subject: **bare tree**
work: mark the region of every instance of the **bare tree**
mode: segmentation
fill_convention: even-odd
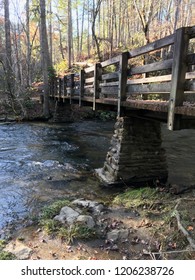
[[[26,0],[26,53],[27,59],[26,57],[27,67],[27,86],[31,86],[30,85],[32,81],[31,80],[31,51],[30,34],[30,5],[29,0]]]
[[[142,27],[143,32],[144,32],[146,43],[148,43],[150,42],[149,29],[151,21],[152,21],[154,9],[154,0],[150,0],[146,2],[147,1],[142,1],[141,6],[138,4],[137,0],[134,0],[134,4],[140,20]]]
[[[39,0],[40,10],[40,40],[41,52],[42,68],[44,87],[44,94],[43,113],[44,117],[48,118],[50,114],[49,109],[49,71],[51,67],[50,57],[49,53],[48,42],[47,34],[46,21],[45,4],[45,0]]]
[[[12,66],[12,56],[11,37],[10,23],[9,6],[9,0],[4,0],[4,8],[5,26],[5,49],[6,53],[5,58],[5,62],[6,79],[7,83],[8,91],[11,97],[13,97],[14,91],[14,78]]]
[[[72,4],[71,0],[68,0],[68,67],[71,68],[72,64]]]
[[[95,24],[96,26],[96,21],[98,14],[99,14],[102,1],[103,0],[97,0],[96,4],[95,6],[95,1],[92,3],[94,3],[94,7],[92,13],[92,36],[96,46],[98,58],[100,62],[101,61],[101,57],[100,50],[99,41],[96,35]]]

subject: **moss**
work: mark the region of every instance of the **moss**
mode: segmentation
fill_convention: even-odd
[[[11,253],[3,251],[3,250],[5,247],[7,243],[5,240],[0,240],[0,260],[11,260],[16,259],[16,256]]]
[[[0,250],[1,250],[6,246],[7,242],[4,240],[0,240]]]
[[[16,259],[16,256],[11,253],[2,251],[0,251],[0,260],[12,260]]]
[[[150,202],[153,201],[158,198],[158,195],[156,190],[152,188],[146,187],[145,188],[141,188],[131,189],[126,190],[125,192],[120,194],[116,196],[113,202],[115,204],[119,205],[119,204],[124,206],[127,207],[138,207]]]
[[[56,215],[58,215],[62,207],[70,205],[70,201],[65,199],[66,200],[59,200],[48,206],[43,208],[40,218],[39,223],[43,228],[48,235],[52,235],[60,237],[60,238],[68,243],[72,243],[75,239],[84,239],[84,240],[93,238],[98,235],[97,234],[95,229],[90,229],[82,225],[74,224],[70,226],[68,225],[62,225],[60,222],[53,219]]]
[[[95,229],[91,229],[81,225],[76,225],[78,224],[67,227],[61,227],[59,230],[58,235],[61,239],[65,240],[68,244],[70,243],[74,243],[72,242],[76,239],[88,240],[97,237],[97,233]]]
[[[128,208],[134,208],[140,211],[140,210],[144,210],[145,211],[145,215],[152,216],[157,216],[158,219],[157,213],[164,214],[162,213],[166,214],[169,213],[172,209],[172,204],[166,202],[170,199],[170,194],[164,192],[162,193],[160,192],[156,189],[148,187],[142,187],[144,188],[129,189],[127,190],[123,193],[119,194],[114,198],[113,203],[115,205],[119,205]]]
[[[40,225],[44,228],[45,232],[50,235],[50,234],[54,234],[58,232],[60,228],[61,225],[60,224],[58,221],[51,219],[45,219],[40,221]]]
[[[60,210],[65,206],[69,206],[70,205],[70,201],[66,199],[62,200],[59,200],[50,205],[43,208],[41,215],[41,221],[45,220],[52,219],[58,214],[59,214]]]

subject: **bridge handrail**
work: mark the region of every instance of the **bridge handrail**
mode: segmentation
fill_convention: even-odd
[[[83,69],[79,73],[67,75],[62,78],[57,78],[52,81],[50,89],[50,96],[54,98],[62,99],[69,99],[71,104],[73,98],[79,100],[79,105],[82,106],[82,100],[88,98],[92,98],[93,106],[94,111],[96,108],[96,101],[108,98],[113,98],[117,100],[118,116],[121,114],[121,106],[123,106],[123,102],[135,97],[138,98],[142,95],[158,93],[169,94],[168,103],[168,128],[171,130],[177,129],[179,125],[179,115],[175,115],[175,108],[179,106],[183,106],[184,98],[184,93],[187,91],[193,93],[195,92],[195,72],[191,71],[187,71],[187,67],[191,65],[195,65],[195,53],[188,54],[188,46],[191,39],[195,37],[195,26],[190,27],[184,27],[180,28],[173,34],[138,48],[122,53],[117,56],[87,68]],[[145,56],[152,52],[163,50],[166,48],[172,49],[173,56],[160,61],[145,64],[138,66],[134,66],[134,60],[139,56]],[[160,73],[160,75],[147,77],[143,77],[143,74],[152,73]],[[169,73],[165,73],[168,69]]]

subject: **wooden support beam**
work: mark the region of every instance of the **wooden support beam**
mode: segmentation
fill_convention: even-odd
[[[81,69],[80,72],[80,82],[79,97],[79,106],[81,106],[81,102],[82,98],[84,95],[84,89],[85,79],[84,74],[85,74],[83,69]]]
[[[187,69],[187,55],[189,40],[189,35],[187,31],[188,29],[184,27],[177,30],[176,29],[174,44],[174,55],[173,59],[172,76],[172,80],[170,97],[169,101],[168,118],[168,129],[170,130],[174,130],[179,129],[179,115],[177,118],[175,115],[175,107],[177,106],[181,106],[183,105],[184,97],[184,93],[185,77]]]
[[[100,63],[96,63],[95,65],[94,72],[94,88],[93,103],[93,109],[95,112],[96,106],[96,99],[100,97],[100,93],[101,87],[100,89],[100,84],[102,73],[102,68]]]
[[[118,96],[118,103],[117,116],[120,117],[121,113],[121,101],[127,100],[126,99],[126,94],[127,76],[127,70],[129,54],[128,52],[123,52],[120,57],[119,66],[119,79]]]

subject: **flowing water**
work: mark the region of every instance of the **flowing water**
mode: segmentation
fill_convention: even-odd
[[[56,199],[68,196],[76,197],[109,198],[110,190],[100,188],[99,182],[93,174],[94,168],[102,167],[113,131],[114,122],[88,121],[83,121],[70,124],[25,123],[21,124],[17,123],[7,124],[0,124],[0,239],[8,228],[15,226],[24,226],[29,217],[33,215],[37,215],[42,206],[51,202]],[[195,184],[195,130],[184,130],[177,132],[169,132],[163,127],[163,146],[166,148],[169,171],[169,182],[173,183],[188,184]]]

